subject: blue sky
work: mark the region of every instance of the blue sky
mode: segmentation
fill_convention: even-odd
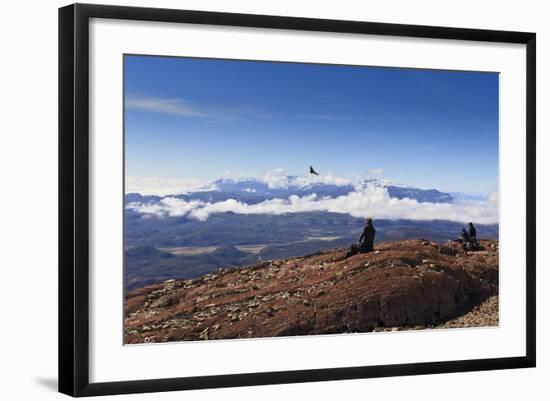
[[[125,141],[126,175],[141,177],[217,179],[229,175],[258,177],[277,167],[290,174],[305,174],[311,164],[322,174],[329,173],[352,180],[373,173],[400,183],[449,191],[488,192],[498,189],[498,73],[461,72],[384,68],[141,56],[125,56]]]

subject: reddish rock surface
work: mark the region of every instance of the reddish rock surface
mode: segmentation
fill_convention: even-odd
[[[408,240],[377,244],[375,252],[356,255],[344,260],[345,249],[338,249],[304,257],[270,261],[244,268],[223,270],[192,280],[175,280],[135,290],[127,294],[125,302],[125,343],[135,343],[261,337],[378,331],[387,328],[399,329],[432,327],[465,313],[487,298],[498,294],[498,241],[481,241],[482,251],[464,253],[456,242],[444,245],[422,240]]]

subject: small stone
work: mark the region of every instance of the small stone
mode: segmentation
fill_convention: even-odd
[[[208,334],[209,329],[208,327],[202,331],[199,335],[199,339],[207,340],[209,339]]]
[[[163,292],[173,290],[175,286],[175,279],[172,279],[164,281],[164,289],[162,290]]]

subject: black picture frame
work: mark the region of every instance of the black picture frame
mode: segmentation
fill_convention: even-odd
[[[78,4],[59,8],[59,391],[72,396],[86,396],[243,386],[412,375],[534,367],[536,363],[536,317],[535,312],[536,250],[536,162],[535,158],[536,134],[536,34],[532,33],[349,21],[164,9]],[[213,25],[395,36],[526,44],[526,180],[527,190],[526,231],[527,235],[526,282],[526,355],[518,357],[388,365],[222,375],[95,383],[89,382],[89,258],[89,133],[88,98],[90,90],[88,77],[89,45],[89,22],[91,18],[169,22]]]

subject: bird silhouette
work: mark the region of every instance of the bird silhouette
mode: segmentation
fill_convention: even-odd
[[[318,171],[317,173],[311,165],[310,167],[310,171],[309,169],[310,174],[313,174],[318,176],[319,175]]]

